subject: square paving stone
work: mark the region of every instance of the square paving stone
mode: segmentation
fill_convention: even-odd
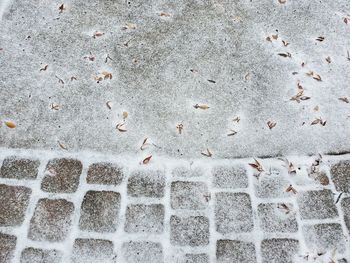
[[[201,253],[203,254],[186,254],[185,257],[185,263],[209,263],[209,256],[207,254]]]
[[[127,206],[126,214],[125,231],[131,233],[143,232],[154,233],[159,233],[163,232],[164,220],[164,214],[165,212],[163,204],[152,204],[148,205],[140,204],[133,204]]]
[[[74,209],[74,204],[64,199],[49,199],[45,198],[39,200],[36,206],[33,217],[31,218],[29,231],[28,236],[31,239],[37,241],[43,241],[58,242],[62,241],[66,238],[71,227],[72,220],[72,216]]]
[[[277,198],[290,197],[290,193],[285,192],[286,188],[290,185],[290,182],[285,178],[281,176],[273,175],[264,175],[254,182],[255,192],[256,196],[260,198]]]
[[[196,210],[205,209],[208,205],[210,198],[207,185],[202,182],[189,182],[175,181],[177,182],[172,182],[171,187],[171,207],[174,209],[185,209]]]
[[[114,192],[110,191],[88,191],[85,195],[81,207],[81,216],[79,222],[80,229],[85,230],[99,232],[112,232],[116,231],[118,221],[118,217],[120,208],[120,202],[121,198],[119,193]]]
[[[216,194],[215,207],[215,216],[216,230],[220,233],[224,234],[234,232],[236,233],[249,232],[253,230],[253,226],[252,209],[250,197],[247,193],[227,193],[223,192]]]
[[[188,245],[193,247],[196,246],[201,246],[209,244],[209,221],[207,217],[201,216],[180,217],[173,215],[170,219],[170,223],[171,235],[170,233],[171,244],[175,245],[184,246]]]
[[[17,237],[5,234],[4,234],[0,232],[0,263],[10,263],[13,257],[15,248],[16,247],[16,243]]]
[[[234,262],[245,263],[255,263],[256,261],[256,257],[255,246],[253,243],[240,241],[236,240],[218,240],[216,244],[216,254],[217,262],[220,263],[230,263]]]
[[[213,185],[214,187],[223,188],[247,188],[248,186],[248,180],[247,173],[246,169],[242,166],[217,166],[212,169],[213,180]]]
[[[280,232],[284,233],[287,232],[298,232],[298,226],[294,211],[293,205],[288,203],[284,204],[290,211],[281,208],[282,204],[274,204],[270,203],[268,204],[259,204],[258,209],[258,213],[260,220],[260,226],[264,232]]]
[[[343,211],[345,224],[346,225],[349,232],[350,232],[350,197],[346,197],[348,198],[344,198],[341,202],[341,206]]]
[[[308,225],[303,227],[303,233],[308,249],[313,250],[319,252],[323,252],[330,251],[336,248],[338,252],[342,253],[345,249],[345,243],[344,236],[341,225],[334,223],[329,224],[324,224]]]
[[[334,201],[334,197],[332,191],[327,189],[323,190],[318,190],[302,192],[298,192],[297,201],[299,207],[300,213],[302,219],[324,219],[337,217],[338,213]]]
[[[63,255],[63,253],[59,251],[55,250],[50,250],[40,249],[29,247],[27,248],[26,248],[22,251],[21,256],[20,262],[23,263],[60,263],[62,259]]]
[[[262,263],[291,263],[298,262],[299,250],[299,240],[280,238],[282,239],[267,239],[262,241],[261,245]]]
[[[90,184],[116,185],[120,184],[122,182],[123,178],[123,173],[122,168],[115,164],[102,162],[100,163],[95,163],[90,165],[88,170],[87,177],[87,183]]]
[[[144,170],[140,171],[136,171],[132,172],[128,180],[127,192],[129,196],[136,197],[153,197],[157,198],[165,196],[164,195],[165,181],[165,177],[164,172],[161,171]]]
[[[345,160],[347,161],[341,161],[336,164],[332,165],[330,172],[331,174],[331,178],[334,184],[337,191],[342,192],[350,193],[350,160]]]
[[[190,169],[185,167],[179,166],[180,167],[175,167],[172,171],[172,176],[175,177],[188,177],[186,178],[193,177],[198,177],[203,175],[204,173],[203,169],[199,167],[192,168]]]
[[[43,191],[57,193],[72,193],[76,191],[78,187],[79,183],[79,179],[82,171],[82,165],[80,161],[73,159],[68,159],[65,158],[61,159],[54,159],[50,161],[47,165],[46,170],[46,174],[41,183],[41,188]]]
[[[164,262],[163,257],[163,249],[161,244],[159,243],[143,241],[137,242],[129,241],[131,242],[127,242],[122,245],[122,252],[124,260],[124,261],[121,262],[132,263],[162,263]]]
[[[38,168],[40,164],[40,160],[35,160],[23,158],[20,158],[15,156],[11,156],[6,158],[3,162],[0,173],[0,177],[6,178],[23,179],[36,179],[38,174]]]
[[[0,184],[0,226],[14,226],[22,224],[24,219],[26,210],[28,206],[31,192],[30,188],[19,186],[11,186]]]
[[[88,263],[107,262],[111,262],[109,263],[115,262],[114,257],[115,259],[114,250],[113,252],[114,247],[112,242],[108,240],[96,239],[76,239],[74,243],[73,249],[71,257],[71,263],[78,263],[83,262]]]

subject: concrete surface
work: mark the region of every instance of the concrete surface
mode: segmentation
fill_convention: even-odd
[[[350,47],[350,3],[346,0],[326,0],[314,1],[288,0],[283,5],[277,0],[260,1],[256,0],[190,0],[162,1],[106,0],[102,1],[80,0],[55,1],[43,0],[2,0],[0,6],[1,25],[0,30],[0,143],[1,147],[58,149],[66,148],[70,151],[91,150],[113,153],[137,153],[146,136],[153,145],[148,145],[148,151],[174,157],[197,158],[208,148],[215,158],[227,158],[325,152],[345,152],[350,150],[349,131],[350,104],[338,99],[350,96],[350,62],[346,54]],[[298,93],[297,82],[305,88],[304,95],[312,98],[298,103],[289,99]],[[123,111],[129,113],[121,132],[115,126],[123,122]],[[322,82],[306,75],[310,70],[321,76]],[[103,72],[111,77],[97,82],[95,77]],[[326,125],[310,125],[316,118],[322,118]],[[10,130],[3,121],[13,121],[18,126]],[[277,125],[271,131],[267,125],[268,120]],[[183,123],[182,135],[178,133],[176,126]],[[288,52],[292,57],[284,57],[277,54]],[[238,131],[234,136],[227,136],[232,130]],[[232,120],[237,116],[241,117],[239,123]],[[272,38],[272,34],[278,34],[277,40]],[[282,40],[289,41],[285,47]],[[206,104],[209,109],[200,109]],[[329,55],[331,63],[325,61]],[[195,109],[196,103],[202,107]]]

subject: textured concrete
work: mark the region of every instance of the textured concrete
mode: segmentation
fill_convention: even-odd
[[[60,149],[59,143],[69,150],[91,149],[114,153],[137,152],[145,136],[158,147],[149,144],[148,150],[173,156],[194,158],[201,157],[201,152],[209,148],[215,158],[232,158],[242,156],[261,156],[349,151],[349,104],[337,98],[350,96],[350,60],[346,58],[350,46],[350,22],[346,24],[344,18],[349,17],[350,5],[348,0],[330,0],[314,1],[288,0],[283,5],[277,0],[262,1],[252,0],[175,0],[140,1],[136,0],[101,1],[71,0],[64,1],[63,10],[59,11],[60,1],[40,1],[4,0],[1,5],[0,54],[0,121],[12,121],[18,126],[12,130],[3,124],[0,128],[0,145],[10,147]],[[298,80],[305,90],[303,95],[312,98],[298,103],[289,99],[298,93],[297,84]],[[103,71],[112,73],[105,79],[96,82],[95,77]],[[115,125],[123,123],[123,110],[129,113],[120,133]],[[327,125],[310,125],[315,118],[321,118]],[[317,80],[307,74],[310,70],[321,76],[322,81]],[[175,127],[181,122],[184,126],[181,135]],[[270,130],[267,121],[277,122],[276,126]],[[292,57],[284,57],[277,54],[288,52]],[[238,123],[232,120],[237,116],[241,117]],[[276,40],[272,38],[272,34],[279,34]],[[228,136],[234,129],[238,134]],[[281,40],[289,42],[286,47]],[[331,63],[325,61],[329,55]],[[206,110],[201,104],[209,105]]]

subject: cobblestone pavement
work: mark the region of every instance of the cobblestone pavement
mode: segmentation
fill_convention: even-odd
[[[303,156],[280,159],[261,159],[253,166],[254,159],[218,160],[209,158],[189,161],[169,159],[155,155],[148,164],[143,164],[141,156],[116,156],[85,152],[79,153],[0,149],[0,262],[166,262],[238,262],[242,263],[259,262],[307,262],[344,263],[350,260],[349,232],[350,228],[350,155],[334,156]]]

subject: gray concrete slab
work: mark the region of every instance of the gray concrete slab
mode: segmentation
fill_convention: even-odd
[[[350,96],[350,60],[346,57],[350,46],[350,3],[346,0],[332,0],[314,1],[288,0],[283,5],[277,0],[266,1],[248,0],[135,1],[131,0],[105,1],[78,0],[56,1],[5,1],[1,2],[0,53],[0,120],[0,146],[5,147],[59,149],[59,142],[70,150],[89,149],[114,153],[137,152],[145,137],[158,146],[148,150],[176,157],[199,157],[207,147],[215,158],[232,158],[236,157],[349,151],[350,104],[338,99]],[[289,100],[298,93],[297,82],[304,87],[304,95],[312,98],[299,102]],[[114,127],[123,122],[122,111],[129,112],[123,127],[127,132],[120,132]],[[97,83],[95,77],[104,70],[113,76]],[[317,117],[325,121],[327,125],[310,125]],[[3,123],[9,119],[18,126],[12,130]],[[209,109],[194,108],[195,104],[209,105]],[[180,122],[184,126],[180,135],[176,127]],[[270,130],[267,121],[275,122],[276,126]],[[238,133],[228,137],[231,129]],[[232,120],[237,116],[241,117],[238,123]],[[276,40],[272,38],[272,34],[279,34]],[[324,41],[317,41],[317,37],[324,37]],[[316,80],[317,74],[321,76],[322,81]],[[286,47],[281,40],[289,41]],[[278,56],[287,53],[292,57]],[[313,76],[306,75],[311,71],[315,72]],[[105,104],[110,101],[111,110]],[[331,63],[325,61],[329,55]],[[58,9],[63,2],[63,10]]]

